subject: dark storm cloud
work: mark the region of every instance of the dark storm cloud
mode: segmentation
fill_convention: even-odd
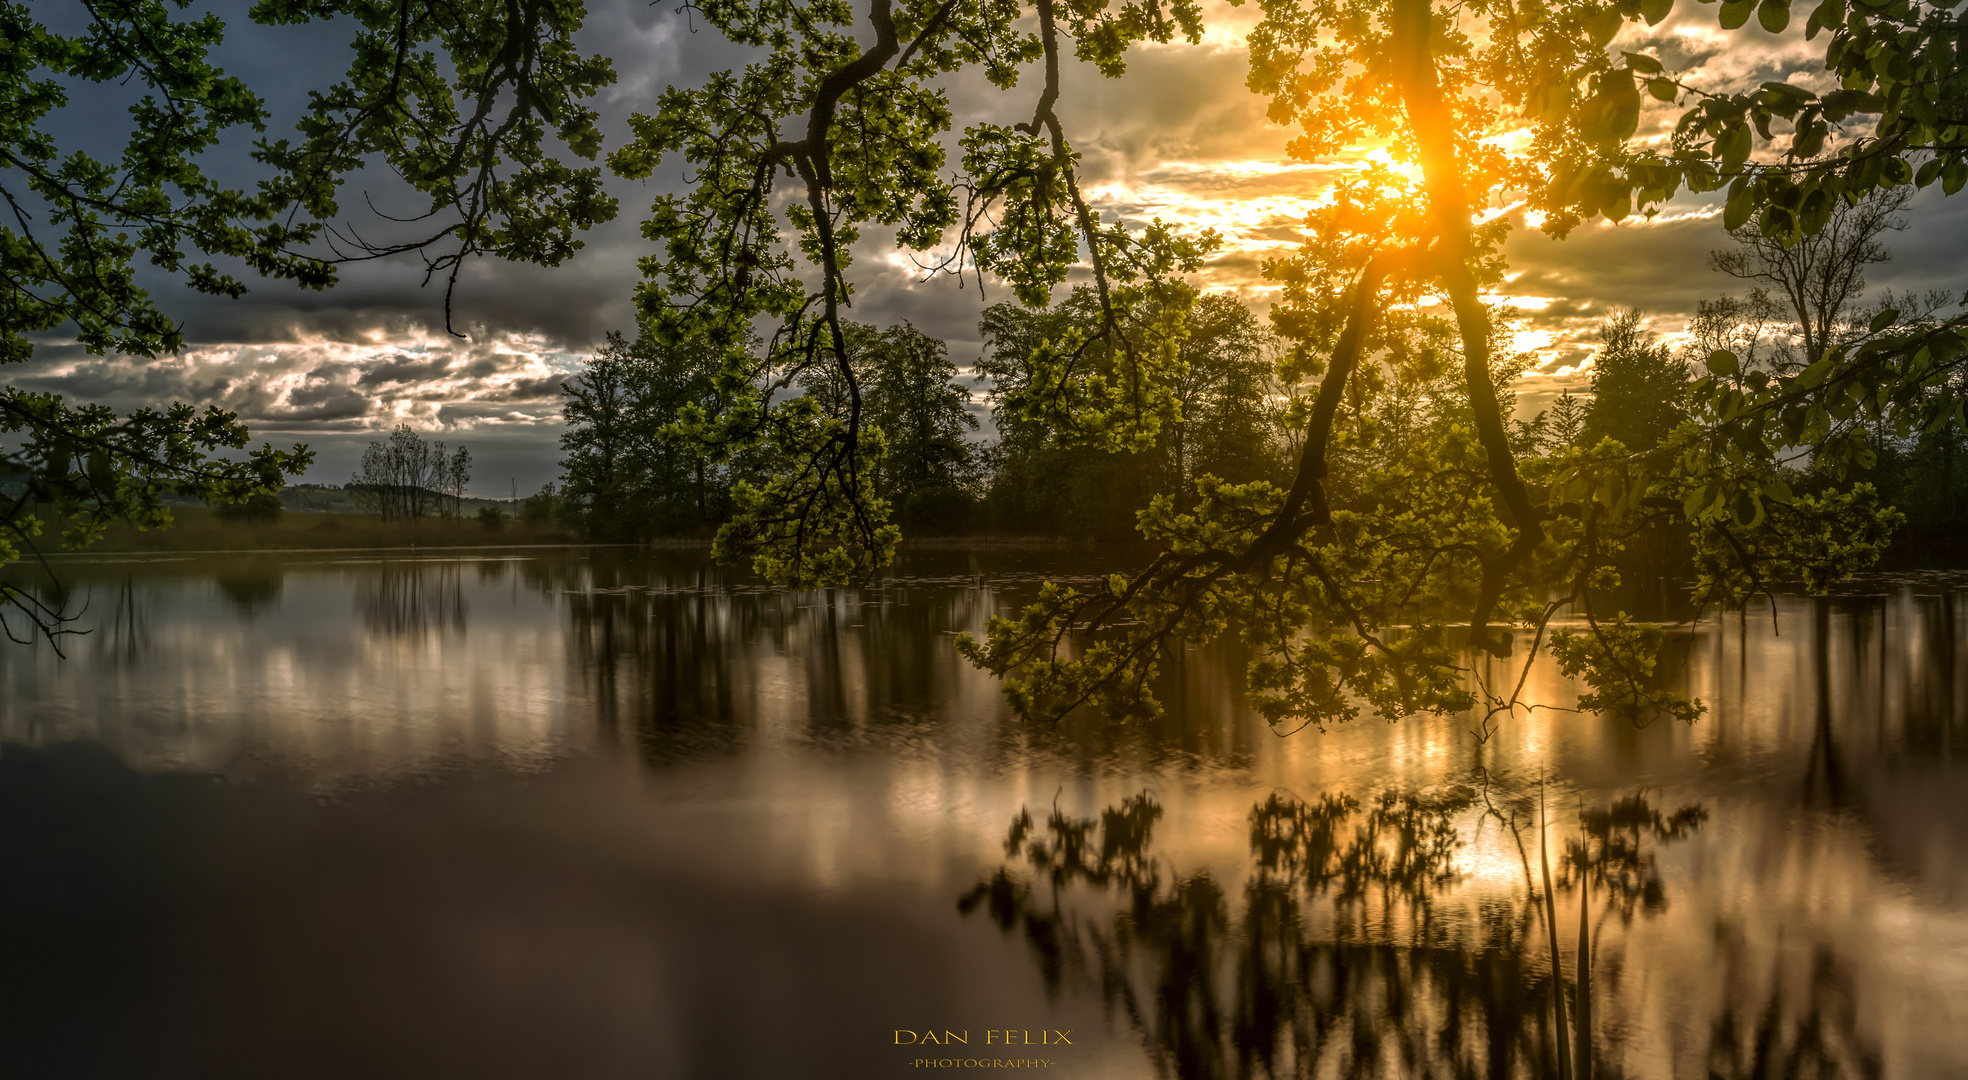
[[[1687,216],[1659,223],[1589,224],[1576,229],[1564,240],[1554,240],[1531,228],[1514,229],[1505,251],[1516,274],[1506,287],[1510,295],[1548,297],[1555,302],[1541,314],[1565,318],[1597,317],[1612,308],[1632,308],[1656,314],[1691,312],[1697,300],[1725,291],[1728,281],[1707,268],[1707,251],[1729,245],[1720,223],[1720,216]]]
[[[1510,296],[1548,301],[1522,310],[1524,327],[1552,334],[1552,344],[1540,350],[1539,372],[1552,373],[1579,366],[1589,357],[1598,325],[1616,309],[1633,309],[1645,317],[1652,330],[1676,344],[1700,301],[1746,290],[1751,284],[1710,269],[1709,252],[1730,249],[1734,243],[1721,227],[1721,216],[1692,203],[1672,207],[1673,220],[1585,225],[1560,242],[1523,226],[1514,231],[1505,249],[1515,273],[1501,291]],[[1968,234],[1968,204],[1942,199],[1936,188],[1917,193],[1905,219],[1912,227],[1886,233],[1880,239],[1893,257],[1865,269],[1866,295],[1876,296],[1885,290],[1921,293],[1938,288],[1959,299],[1968,281],[1958,250]],[[1590,371],[1575,371],[1569,379],[1582,386]]]
[[[479,400],[497,403],[520,402],[559,402],[562,398],[562,390],[568,379],[567,374],[557,373],[543,377],[521,379],[507,385],[504,389],[488,394]]]
[[[649,249],[637,229],[653,193],[681,186],[682,169],[644,185],[604,175],[606,187],[622,203],[619,216],[582,236],[584,249],[558,268],[519,266],[484,257],[464,267],[454,300],[455,328],[479,339],[504,335],[543,336],[553,347],[581,353],[595,347],[606,331],[632,328],[631,294],[637,280],[636,259]],[[161,273],[147,272],[141,280],[182,324],[191,342],[255,344],[324,339],[361,342],[416,333],[444,332],[443,278],[425,285],[423,263],[414,255],[342,266],[339,285],[326,292],[305,291],[281,282],[248,280],[252,290],[239,301],[193,295]],[[743,66],[751,52],[728,42],[673,6],[622,3],[595,5],[576,41],[580,47],[608,55],[619,78],[594,99],[608,148],[625,140],[629,113],[653,110],[657,96],[670,84],[690,85],[716,69]],[[325,88],[342,75],[355,29],[347,19],[296,27],[257,27],[236,11],[226,11],[227,37],[213,58],[263,97],[271,114],[267,136],[287,137],[306,106],[308,91]],[[341,191],[340,233],[378,242],[408,238],[430,223],[394,224],[384,216],[413,217],[429,209],[385,170],[373,169],[352,175]],[[123,128],[100,121],[123,116],[119,87],[79,87],[62,136],[72,144],[114,156]],[[222,182],[249,187],[261,177],[249,154],[253,132],[236,132],[205,162],[209,172]]]
[[[352,420],[369,415],[374,405],[372,400],[348,386],[311,380],[289,393],[283,420],[290,423],[312,421],[341,421]]]
[[[384,387],[402,383],[419,382],[434,378],[445,372],[450,365],[449,357],[433,357],[419,358],[407,356],[399,356],[367,369],[356,380],[355,386],[362,388]]]
[[[1265,102],[1242,86],[1249,70],[1244,49],[1207,46],[1150,46],[1134,54],[1124,79],[1105,79],[1088,65],[1076,64],[1067,69],[1071,91],[1063,95],[1059,110],[1077,148],[1087,154],[1086,179],[1092,183],[1133,175],[1169,162],[1282,161],[1291,131],[1268,123]]]

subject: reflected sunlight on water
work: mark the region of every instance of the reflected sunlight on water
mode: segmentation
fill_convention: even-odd
[[[1549,1067],[1551,965],[1535,883],[1541,779],[1568,981],[1581,882],[1589,882],[1598,1060],[1606,1077],[1953,1076],[1968,1070],[1956,1033],[1968,1020],[1968,804],[1957,793],[1968,734],[1968,666],[1958,662],[1965,578],[1937,573],[1873,577],[1844,594],[1700,620],[1665,667],[1710,706],[1696,725],[1583,717],[1551,664],[1532,667],[1523,708],[1479,739],[1469,718],[1370,719],[1281,739],[1237,700],[1233,649],[1191,649],[1158,692],[1170,714],[1148,725],[1022,726],[949,643],[1088,558],[1053,552],[916,552],[882,585],[798,595],[758,589],[689,553],[595,549],[451,557],[287,556],[73,562],[64,569],[95,630],[58,657],[45,646],[0,652],[0,797],[23,822],[70,805],[111,806],[68,840],[12,828],[6,856],[57,884],[7,900],[13,920],[47,916],[47,896],[127,877],[122,897],[55,926],[46,971],[127,901],[143,911],[85,971],[126,988],[38,987],[33,959],[5,976],[7,998],[63,1002],[103,1050],[218,1075],[335,1075],[292,1056],[326,1032],[408,1074],[522,1075],[543,1060],[588,1068],[555,1075],[912,1076],[893,1029],[1046,1024],[1083,1032],[1054,1073],[1077,1077],[1303,1075],[1536,1076]],[[255,1034],[200,1051],[232,1008]],[[62,1060],[15,1021],[24,1061]],[[1471,677],[1507,685],[1521,669],[1486,659]],[[748,1035],[742,1017],[772,1016],[776,1036]],[[72,757],[77,739],[107,747],[114,759]]]

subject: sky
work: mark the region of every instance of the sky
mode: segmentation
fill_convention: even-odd
[[[367,444],[401,422],[474,456],[473,496],[527,495],[558,475],[561,387],[611,330],[632,334],[636,260],[650,251],[637,229],[652,197],[685,184],[683,163],[669,161],[649,181],[608,180],[622,212],[585,236],[585,250],[552,270],[479,259],[465,268],[454,304],[465,341],[445,334],[441,283],[425,287],[415,259],[345,266],[338,287],[318,293],[262,281],[238,301],[199,296],[158,275],[145,281],[160,304],[183,324],[188,346],[176,357],[90,356],[57,331],[39,342],[35,358],[6,372],[13,385],[126,408],[183,401],[235,410],[260,442],[309,444],[318,458],[302,482],[345,483]],[[1264,101],[1247,91],[1245,35],[1256,11],[1207,2],[1204,43],[1141,46],[1118,81],[1069,61],[1059,113],[1083,160],[1081,182],[1097,209],[1110,216],[1219,229],[1227,242],[1197,280],[1267,310],[1271,294],[1259,264],[1298,245],[1303,216],[1335,174],[1336,163],[1291,162],[1284,149],[1293,132],[1267,122]],[[1520,412],[1534,411],[1559,391],[1589,384],[1592,329],[1614,308],[1635,308],[1672,344],[1699,300],[1735,290],[1739,284],[1707,268],[1707,252],[1727,246],[1717,204],[1684,194],[1655,219],[1589,223],[1557,242],[1518,221],[1506,250],[1512,274],[1500,294],[1521,312],[1517,341],[1537,362],[1520,387]],[[673,4],[594,0],[577,44],[612,56],[619,80],[596,99],[607,148],[620,144],[632,113],[653,111],[660,92],[745,63],[749,54]],[[1788,79],[1821,90],[1807,68],[1822,45],[1803,41],[1801,18],[1782,36],[1751,27],[1723,38],[1712,6],[1684,2],[1657,28],[1632,24],[1612,48],[1651,52],[1710,88]],[[855,319],[882,325],[905,319],[945,341],[960,367],[979,355],[978,314],[1010,292],[923,275],[872,230],[857,250]],[[328,85],[346,65],[350,25],[257,28],[244,19],[245,3],[199,4],[229,19],[230,32],[214,59],[267,100],[276,136],[300,115],[308,88]],[[1867,272],[1873,289],[1968,288],[1958,250],[1968,238],[1968,199],[1941,200],[1938,186],[1919,193],[1908,213],[1917,226],[1886,237],[1895,259]],[[958,124],[1028,118],[1038,90],[1036,78],[1007,93],[977,81],[947,84]],[[62,117],[64,139],[87,150],[122,117],[116,88],[85,88]],[[385,174],[363,173],[349,180],[342,202],[351,226],[377,236],[390,225],[368,213],[408,208]],[[244,184],[256,175],[238,137],[210,154],[208,172]],[[1640,139],[1664,138],[1674,114],[1656,105],[1643,118]]]

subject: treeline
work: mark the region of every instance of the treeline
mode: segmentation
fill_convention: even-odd
[[[1638,453],[1660,446],[1688,416],[1688,389],[1697,377],[1716,377],[1751,390],[1802,372],[1830,351],[1861,349],[1865,339],[1889,327],[1937,326],[1944,313],[1959,306],[1953,294],[1937,290],[1868,294],[1865,268],[1891,259],[1881,237],[1903,228],[1909,189],[1902,187],[1850,204],[1840,203],[1827,229],[1786,249],[1748,227],[1733,234],[1734,247],[1709,253],[1710,268],[1747,283],[1747,290],[1700,301],[1681,349],[1673,350],[1648,332],[1636,311],[1615,312],[1599,325],[1589,400],[1563,396],[1535,422],[1548,446],[1591,447],[1610,437]],[[1852,463],[1833,473],[1800,451],[1779,469],[1798,496],[1867,483],[1905,518],[1895,541],[1898,551],[1931,555],[1959,550],[1968,519],[1968,442],[1961,420],[1930,428],[1915,423],[1919,400],[1892,400],[1876,419],[1865,419],[1853,400],[1828,418],[1835,430],[1862,447]],[[1652,463],[1660,470],[1673,468],[1671,456],[1657,452]],[[1798,422],[1799,416],[1778,415],[1776,423]]]
[[[1159,495],[1181,510],[1198,500],[1198,481],[1289,483],[1334,326],[1288,326],[1283,337],[1231,296],[1179,290],[1120,317],[1132,326],[1176,320],[1182,327],[1166,360],[1174,402],[1151,439],[1124,445],[1102,437],[1099,410],[1064,397],[1063,365],[1100,375],[1121,370],[1095,294],[1083,288],[1043,311],[1005,303],[985,310],[979,330],[985,347],[972,372],[961,373],[945,345],[909,325],[847,328],[849,365],[864,402],[860,422],[884,443],[871,480],[908,536],[1011,535],[1123,540],[1136,538],[1137,514]],[[1748,291],[1702,302],[1678,351],[1658,340],[1635,310],[1616,311],[1599,324],[1589,394],[1564,394],[1536,416],[1510,423],[1513,448],[1520,457],[1546,456],[1615,440],[1665,471],[1673,461],[1660,447],[1688,417],[1690,387],[1719,366],[1747,385],[1800,370],[1813,358],[1880,328],[1932,320],[1944,297],[1882,294],[1863,305],[1864,267],[1889,258],[1878,237],[1899,226],[1904,197],[1892,192],[1840,208],[1825,234],[1785,250],[1745,229],[1731,250],[1711,253],[1711,267],[1750,284]],[[625,541],[710,535],[731,513],[738,484],[761,484],[782,465],[770,439],[718,443],[718,359],[701,346],[664,347],[643,333],[632,341],[616,334],[566,389],[563,479],[529,501],[532,514],[553,516],[592,539]],[[1361,367],[1341,402],[1328,458],[1336,505],[1346,496],[1348,476],[1399,465],[1413,447],[1450,445],[1471,428],[1457,339],[1417,310],[1388,317],[1413,322],[1427,355],[1392,357]],[[1786,467],[1799,494],[1867,481],[1906,515],[1909,543],[1953,536],[1967,523],[1968,453],[1958,424],[1932,431],[1907,430],[1890,417],[1853,430],[1871,449],[1859,471],[1828,475],[1801,457]],[[847,374],[826,366],[779,389],[846,423]],[[1507,417],[1530,358],[1505,348],[1507,311],[1497,313],[1491,376]],[[1672,537],[1634,537],[1655,564],[1679,548]],[[1415,460],[1417,477],[1440,471],[1441,462]]]
[[[907,535],[1009,534],[1132,539],[1136,513],[1156,494],[1192,500],[1196,479],[1208,473],[1232,482],[1286,478],[1291,447],[1291,392],[1274,374],[1278,340],[1242,303],[1221,294],[1185,297],[1188,336],[1178,346],[1177,416],[1147,446],[1114,448],[1085,437],[1066,417],[1014,420],[1004,405],[1013,395],[1043,393],[1043,374],[1033,366],[1043,344],[1088,339],[1099,313],[1094,295],[1083,289],[1043,312],[1003,303],[986,310],[980,328],[986,346],[973,374],[962,374],[943,343],[906,323],[883,329],[851,323],[847,332],[850,367],[863,399],[861,425],[879,432],[884,447],[871,478]],[[665,349],[644,333],[632,341],[613,334],[579,377],[566,385],[563,481],[552,492],[558,516],[594,539],[623,540],[708,535],[730,513],[736,484],[763,481],[778,464],[769,443],[738,453],[684,434],[683,427],[718,408],[714,358],[690,348]],[[849,399],[844,373],[826,367],[784,389],[811,400],[823,414],[845,420]],[[1075,360],[1098,369],[1114,361],[1093,346]]]

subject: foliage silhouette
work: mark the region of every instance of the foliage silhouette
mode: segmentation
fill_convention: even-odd
[[[1590,219],[1653,212],[1681,191],[1727,192],[1723,222],[1793,251],[1876,191],[1968,183],[1967,129],[1949,119],[1967,87],[1953,15],[1933,5],[1818,3],[1804,35],[1825,38],[1823,95],[1789,82],[1742,88],[1667,69],[1643,42],[1674,0],[1502,2],[1258,0],[1249,79],[1306,162],[1384,143],[1394,163],[1353,173],[1309,222],[1306,248],[1266,267],[1284,293],[1275,320],[1295,345],[1280,371],[1288,384],[1313,379],[1289,481],[1205,474],[1144,510],[1138,527],[1163,552],[1141,573],[1087,593],[1061,587],[965,648],[1029,715],[1053,719],[1085,703],[1136,716],[1157,708],[1144,686],[1170,650],[1235,630],[1256,648],[1247,680],[1268,715],[1297,725],[1471,707],[1460,650],[1510,655],[1521,632],[1538,652],[1549,617],[1568,604],[1588,614],[1594,643],[1569,654],[1608,705],[1692,718],[1698,705],[1635,676],[1652,633],[1593,607],[1626,540],[1666,519],[1685,524],[1701,561],[1700,602],[1737,606],[1781,576],[1819,586],[1874,560],[1897,520],[1868,486],[1798,494],[1776,472],[1780,456],[1805,452],[1831,472],[1877,464],[1869,424],[1930,433],[1958,424],[1968,323],[1879,318],[1793,372],[1750,371],[1726,348],[1712,353],[1671,451],[1608,444],[1538,453],[1507,423],[1497,389],[1512,367],[1482,290],[1501,279],[1502,207],[1521,201],[1557,236]],[[929,270],[1003,282],[1023,305],[1045,307],[1076,265],[1086,267],[1092,320],[1039,340],[1025,357],[1031,383],[1017,407],[1096,449],[1141,450],[1180,423],[1196,297],[1183,278],[1217,245],[1215,235],[1102,220],[1089,203],[1060,111],[1067,55],[1121,78],[1134,47],[1203,39],[1203,10],[1191,0],[1103,5],[935,0],[720,0],[688,9],[755,58],[694,88],[669,88],[607,159],[618,176],[643,179],[680,157],[694,186],[650,205],[638,306],[664,349],[696,341],[711,354],[716,407],[686,413],[675,430],[720,461],[749,450],[769,462],[757,483],[734,483],[717,550],[779,582],[810,584],[864,577],[890,562],[900,530],[848,335],[855,243],[885,233]],[[296,138],[260,140],[254,155],[273,175],[252,194],[207,179],[195,160],[226,133],[264,122],[260,101],[207,60],[223,21],[175,17],[161,0],[94,5],[87,30],[68,36],[9,8],[6,153],[47,224],[8,230],[7,354],[24,357],[29,334],[73,321],[86,347],[153,355],[179,346],[178,330],[132,282],[139,254],[204,292],[237,296],[245,284],[184,253],[237,260],[257,274],[326,286],[338,261],[414,252],[449,288],[474,254],[557,266],[616,208],[591,164],[603,147],[588,100],[615,77],[608,58],[578,51],[579,0],[502,5],[462,0],[262,0],[250,17],[273,25],[347,18],[358,28],[347,76],[313,96]],[[14,461],[70,510],[163,523],[153,492],[163,482],[244,497],[302,463],[301,451],[229,466],[208,455],[245,439],[232,417],[177,414],[122,423],[176,441],[177,456],[106,434],[116,423],[13,395],[7,416],[36,433]],[[132,81],[141,97],[124,155],[114,164],[65,152],[50,121],[67,79]],[[1352,450],[1373,444],[1364,396],[1459,381],[1425,439],[1350,476]],[[382,240],[337,225],[339,181],[371,159],[385,163],[429,211]],[[988,82],[1017,113],[953,134],[950,81]],[[1728,35],[1776,33],[1790,24],[1787,0],[1729,0],[1716,15]],[[797,389],[824,371],[845,385],[844,407],[830,412]],[[1680,118],[1665,141],[1639,138],[1646,99]],[[86,460],[99,462],[91,486],[59,487]],[[17,543],[33,533],[22,504],[11,518]],[[1484,701],[1493,713],[1522,705],[1515,694]],[[1525,130],[1514,151],[1488,136]]]
[[[1459,786],[1435,791],[1380,793],[1367,802],[1330,792],[1311,802],[1273,793],[1249,812],[1250,871],[1239,897],[1207,871],[1183,875],[1153,852],[1153,833],[1163,808],[1145,791],[1084,820],[1052,810],[1041,827],[1026,810],[1012,821],[1005,844],[1007,864],[958,899],[958,908],[1023,936],[1053,994],[1084,986],[1125,1017],[1160,1070],[1190,1077],[1409,1074],[1475,1078],[1557,1073],[1548,1002],[1555,986],[1536,939],[1542,910],[1526,878],[1524,903],[1485,901],[1479,926],[1451,925],[1436,912],[1436,898],[1459,883],[1460,828],[1478,808],[1479,791]],[[1612,884],[1655,868],[1651,847],[1684,838],[1706,819],[1698,805],[1663,816],[1637,795],[1585,813],[1587,873]],[[1631,902],[1607,897],[1593,911],[1633,918]],[[1515,830],[1517,820],[1493,808],[1481,813]],[[1608,848],[1606,836],[1630,837],[1631,847]]]

